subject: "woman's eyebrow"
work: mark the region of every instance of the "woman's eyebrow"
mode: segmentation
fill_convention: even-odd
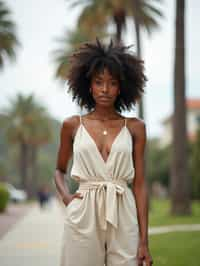
[[[103,78],[104,75],[100,73],[97,74],[93,77],[98,78]]]
[[[103,75],[100,74],[100,75],[95,76],[95,79],[103,79]],[[111,76],[109,79],[111,80],[118,81],[117,78]]]

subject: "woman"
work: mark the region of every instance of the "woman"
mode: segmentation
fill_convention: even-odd
[[[105,265],[110,266],[131,266],[142,265],[144,261],[148,266],[153,264],[148,245],[148,216],[147,191],[144,176],[144,154],[146,139],[145,121],[137,118],[125,118],[120,114],[122,110],[130,110],[141,97],[146,79],[143,62],[128,51],[129,47],[113,44],[112,40],[108,46],[104,45],[97,39],[95,43],[85,43],[70,58],[70,67],[67,78],[69,83],[69,90],[80,107],[85,107],[90,113],[80,116],[74,115],[65,119],[62,125],[55,177],[56,186],[66,207],[65,212],[65,221],[62,251],[61,266],[101,266]],[[64,183],[64,176],[68,162],[73,153],[73,163],[71,171],[71,177],[79,182],[79,187],[75,194],[70,194]]]

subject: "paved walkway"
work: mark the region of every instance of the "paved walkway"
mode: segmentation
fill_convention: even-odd
[[[61,245],[61,239],[63,231],[63,219],[61,206],[59,204],[56,200],[53,200],[51,205],[49,208],[42,211],[38,204],[24,217],[13,226],[10,231],[1,238],[0,243],[0,266],[23,266],[27,265],[32,266],[55,266],[59,265]]]
[[[47,209],[40,211],[39,205],[35,205],[25,216],[12,227],[10,231],[3,236],[0,241],[0,265],[3,266],[59,266],[60,262],[61,242],[63,231],[64,220],[63,218],[64,204],[61,205],[57,200],[53,200],[51,206]],[[149,234],[157,234],[175,231],[181,231],[200,230],[200,224],[193,225],[177,225],[157,227],[153,227],[149,228]]]
[[[14,203],[10,202],[12,203],[9,203],[5,211],[0,213],[0,239],[9,231],[10,231],[13,226],[24,216],[29,212],[29,210],[31,211],[33,206],[36,204],[35,202],[31,203],[22,203],[18,204]]]

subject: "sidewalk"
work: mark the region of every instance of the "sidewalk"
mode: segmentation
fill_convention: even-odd
[[[35,203],[22,203],[18,204],[14,203],[9,203],[5,212],[1,213],[0,214],[0,239],[9,231],[10,231],[13,226],[24,216],[28,213],[29,210],[31,210]]]
[[[13,226],[10,231],[3,236],[0,240],[0,265],[3,266],[60,266],[61,244],[64,222],[63,216],[64,206],[54,198],[49,209],[41,210],[37,204],[23,217]],[[189,224],[190,225],[177,225],[154,227],[149,228],[149,234],[159,234],[174,231],[187,231],[200,230],[200,224],[193,225]]]
[[[54,266],[59,265],[60,258],[61,244],[61,240],[63,229],[63,218],[61,206],[59,204],[56,200],[53,200],[51,205],[49,209],[40,210],[39,205],[37,205],[30,210],[27,215],[15,224],[8,233],[3,236],[0,241],[0,261],[1,266],[23,266],[27,265],[32,266]]]

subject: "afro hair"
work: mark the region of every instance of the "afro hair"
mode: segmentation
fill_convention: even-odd
[[[104,68],[107,68],[111,75],[119,80],[120,88],[120,94],[118,95],[114,104],[116,111],[120,112],[123,110],[130,110],[142,96],[147,79],[144,73],[144,61],[140,59],[129,50],[130,46],[125,46],[121,44],[117,44],[112,41],[107,45],[104,44],[97,39],[96,42],[84,43],[73,53],[69,56],[69,67],[67,75],[68,86],[68,92],[72,92],[72,101],[76,100],[78,104],[81,108],[85,107],[89,111],[95,107],[95,102],[89,91],[91,83],[91,80],[94,74],[102,72]]]

